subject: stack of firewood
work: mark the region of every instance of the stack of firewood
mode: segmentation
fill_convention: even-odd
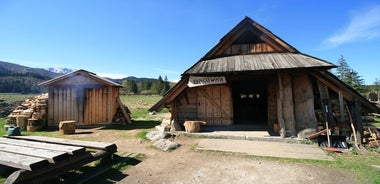
[[[42,94],[37,96],[27,99],[24,101],[19,105],[10,113],[8,117],[7,124],[9,126],[18,126],[22,128],[22,130],[33,131],[39,130],[45,128],[45,127],[47,123],[47,111],[48,103],[47,105],[48,98],[48,94]]]
[[[380,131],[377,127],[371,126],[367,126],[369,127],[364,127],[363,140],[364,143],[369,144],[367,145],[373,148],[379,148],[380,146]]]
[[[128,122],[126,118],[124,117],[122,109],[119,107],[118,107],[116,112],[112,120],[112,123],[119,124],[127,124]],[[130,113],[131,115],[131,113],[127,106],[124,106],[124,108],[129,118],[130,120],[131,118]]]

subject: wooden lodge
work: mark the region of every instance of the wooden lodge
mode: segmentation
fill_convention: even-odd
[[[326,128],[326,123],[339,134],[340,130],[350,130],[350,118],[360,134],[362,130],[361,116],[366,113],[379,111],[376,107],[362,96],[330,73],[329,69],[336,67],[334,64],[300,52],[296,49],[250,18],[246,17],[220,40],[221,41],[197,62],[183,73],[180,81],[171,89],[167,92],[161,100],[151,107],[150,111],[158,111],[165,107],[169,109],[172,115],[172,121],[176,124],[182,125],[185,121],[205,121],[207,126],[220,125],[249,125],[265,127],[271,132],[280,133],[282,137],[289,136],[296,136],[299,131],[310,127],[317,131]]]
[[[99,77],[95,74],[84,70],[78,70],[71,73],[60,76],[42,83],[40,85],[48,87],[48,126],[57,126],[60,121],[74,120],[77,125],[94,125],[110,123],[116,112],[120,104],[119,96],[119,91],[120,85],[111,81]]]

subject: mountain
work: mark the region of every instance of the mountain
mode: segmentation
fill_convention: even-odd
[[[0,93],[33,93],[35,94],[45,92],[47,91],[46,87],[38,86],[39,83],[46,81],[64,74],[72,72],[72,69],[62,68],[47,68],[49,69],[32,68],[20,65],[7,62],[0,61]],[[140,92],[146,94],[150,94],[153,88],[161,88],[153,84],[160,80],[149,78],[139,78],[132,76],[120,79],[115,79],[107,78],[107,79],[115,82],[121,84],[125,81],[134,81],[139,89]],[[169,83],[170,86],[174,85],[174,83]],[[161,85],[162,85],[162,81],[157,83]]]
[[[61,74],[65,74],[73,72],[73,71],[72,69],[64,68],[46,68],[45,70],[55,73]]]
[[[28,74],[33,74],[42,76],[46,76],[52,78],[59,76],[59,74],[42,69],[38,68],[32,68],[16,64],[7,62],[0,61],[0,76],[2,76],[5,74],[13,74],[11,75],[19,74],[23,75]]]
[[[47,90],[42,87],[37,85],[44,81],[51,79],[60,75],[56,73],[50,72],[46,70],[37,68],[32,68],[20,65],[7,62],[0,61],[0,93],[40,93]]]

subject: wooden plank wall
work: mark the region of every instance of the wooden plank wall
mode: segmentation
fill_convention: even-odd
[[[176,113],[175,118],[176,116],[176,120],[179,124],[183,124],[185,120],[198,120],[197,113],[198,111],[197,106],[197,102],[198,100],[197,95],[196,88],[188,88],[177,97],[176,102],[176,109],[174,112]]]
[[[112,121],[112,117],[115,113],[117,108],[116,99],[115,97],[117,96],[113,90],[111,90],[115,88],[109,88],[106,87],[102,88],[92,88],[86,89],[86,93],[84,113],[84,118],[83,123],[87,125],[99,124],[103,124]]]
[[[232,45],[224,51],[224,55],[230,55],[241,54],[256,53],[269,52],[273,52],[274,50],[271,46],[266,43],[255,43],[253,44],[234,44]]]
[[[60,87],[62,88],[50,88],[49,91],[49,99],[48,101],[49,105],[48,112],[49,112],[48,125],[50,126],[59,125],[57,124],[61,121],[68,120],[74,120],[78,122],[80,117],[81,117],[79,107],[80,109],[78,98],[80,98],[78,92],[75,88],[66,88]]]
[[[92,88],[85,89],[81,88],[73,87],[49,87],[49,106],[48,110],[49,114],[48,123],[49,126],[57,126],[60,121],[72,120],[76,121],[78,125],[102,124],[111,122],[113,117],[116,112],[118,106],[116,99],[119,93],[118,88],[114,87]]]
[[[193,120],[206,121],[208,125],[231,125],[232,123],[233,112],[231,90],[229,86],[214,85],[212,86],[207,86],[192,88],[187,89],[177,97],[176,102],[176,108],[175,113],[176,121],[180,124],[187,120]]]
[[[207,122],[207,125],[232,125],[233,113],[232,99],[231,90],[229,86],[221,85],[216,86],[204,86],[198,88],[198,120],[202,120]]]

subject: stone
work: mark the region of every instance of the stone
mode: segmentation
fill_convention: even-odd
[[[316,133],[316,129],[312,128],[308,128],[304,129],[298,132],[297,137],[300,138],[304,139],[313,134]]]
[[[152,131],[147,133],[146,135],[147,139],[151,140],[152,141],[156,141],[160,139],[163,139],[171,137],[171,134],[167,132],[163,131],[158,131],[157,129],[156,131]]]
[[[153,147],[154,145],[155,147],[165,151],[172,150],[176,149],[179,145],[179,144],[174,142],[167,139],[160,139],[156,141],[153,143]]]

